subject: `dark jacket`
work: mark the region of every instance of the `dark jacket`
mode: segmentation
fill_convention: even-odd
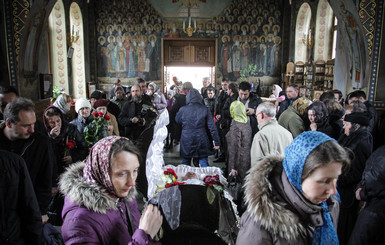
[[[182,129],[180,125],[175,122],[175,119],[176,115],[180,109],[182,107],[186,105],[186,95],[182,94],[178,94],[174,96],[175,100],[170,112],[170,122],[172,130],[171,131],[171,136],[173,139],[180,140],[181,134]]]
[[[222,113],[223,107],[225,103],[227,98],[229,97],[228,93],[223,91],[224,90],[221,90],[218,95],[216,101],[215,110],[215,114],[218,115],[222,115]]]
[[[248,97],[248,102],[246,102],[246,111],[247,109],[248,108],[252,108],[256,112],[258,105],[262,103],[262,99],[255,93],[250,92],[249,99]],[[252,131],[252,135],[251,139],[253,139],[254,135],[259,131],[258,126],[258,122],[256,118],[255,114],[248,116],[250,124]],[[239,97],[238,100],[240,100]]]
[[[204,99],[204,103],[205,105],[209,110],[212,116],[214,117],[215,107],[216,99],[214,98],[211,99],[207,97],[207,98]]]
[[[208,97],[207,92],[208,89],[210,88],[214,89],[214,91],[215,95],[217,91],[216,91],[215,87],[211,84],[210,84],[206,87],[202,87],[201,90],[201,95],[203,99],[204,99]]]
[[[276,118],[279,119],[280,115],[291,105],[292,105],[295,100],[299,98],[298,96],[297,98],[293,99],[289,99],[287,98],[283,101],[281,102],[279,106],[279,110],[276,115]]]
[[[310,203],[299,192],[290,182],[282,166],[283,158],[272,156],[268,156],[258,164],[251,167],[249,175],[246,177],[245,190],[245,198],[247,205],[247,210],[242,216],[240,222],[240,228],[237,240],[237,244],[241,245],[246,244],[274,244],[283,245],[292,244],[299,245],[312,244],[313,236],[316,226],[322,226],[322,216],[323,210],[322,206]],[[329,198],[327,202],[329,210],[334,226],[336,226],[338,215],[339,206],[337,201],[333,198]]]
[[[181,124],[182,128],[182,132],[180,144],[180,153],[183,158],[200,158],[207,157],[212,154],[212,141],[215,141],[215,146],[220,146],[220,142],[218,133],[212,117],[207,107],[202,104],[202,98],[197,89],[191,89],[186,98],[187,105],[181,108],[177,114],[175,119],[177,123]]]
[[[135,141],[137,140],[144,129],[148,127],[157,116],[155,108],[153,108],[152,103],[146,100],[142,99],[138,102],[131,100],[127,101],[124,105],[122,110],[118,118],[118,123],[125,127],[125,136]],[[138,121],[140,122],[134,124],[131,120],[135,117],[141,119],[145,118],[145,124],[143,125],[142,121]]]
[[[221,114],[220,127],[223,129],[228,130],[230,127],[232,119],[230,112],[230,107],[232,102],[236,100],[238,97],[238,93],[234,93],[232,96],[228,96],[222,108]]]
[[[133,188],[128,197],[123,199],[117,199],[112,197],[104,190],[97,185],[91,184],[83,178],[83,171],[85,164],[83,161],[70,166],[60,179],[60,189],[65,196],[65,202],[62,214],[64,222],[62,228],[62,233],[65,244],[126,244],[133,245],[160,244],[152,241],[150,237],[142,230],[138,228],[139,225],[140,215],[135,197],[135,189]],[[132,229],[132,234],[128,231]],[[131,215],[132,219],[127,218]],[[128,213],[125,212],[128,207]]]
[[[0,151],[0,234],[0,244],[42,244],[42,227],[41,216],[38,204],[25,162],[21,157],[13,153],[1,150]]]
[[[89,117],[85,118],[78,114],[77,118],[76,118],[70,122],[70,124],[75,125],[77,129],[81,134],[84,138],[84,128],[90,124],[93,120],[93,116],[91,113]]]
[[[372,134],[376,132],[378,125],[378,114],[374,106],[372,105],[367,101],[364,102],[364,103],[367,108],[367,109],[371,116],[371,118],[369,122],[369,127],[368,125],[369,130]]]
[[[366,204],[364,208],[360,213],[348,244],[382,244],[385,239],[385,235],[383,231],[383,226],[385,223],[385,184],[383,180],[385,179],[385,144],[374,152],[367,161],[362,177],[362,180],[358,187],[363,189],[360,192],[360,197],[362,201],[366,201]]]
[[[40,211],[42,215],[46,214],[47,208],[51,199],[52,173],[55,162],[52,147],[47,136],[44,135],[37,132],[33,133],[28,139],[22,140],[11,141],[6,138],[3,131],[4,129],[5,123],[0,125],[0,149],[1,149],[15,153],[24,159],[31,178],[32,183],[39,205]]]
[[[53,186],[57,186],[58,176],[64,172],[64,170],[67,166],[62,160],[65,155],[68,154],[71,156],[73,163],[84,160],[87,156],[89,152],[88,146],[82,134],[78,131],[76,126],[68,123],[63,120],[63,114],[59,111],[57,111],[61,114],[62,124],[60,134],[56,138],[52,138],[50,134],[51,129],[44,118],[45,128],[46,126],[46,132],[49,138],[52,145],[54,155],[56,158],[56,163],[53,167],[52,184]],[[70,141],[74,141],[75,145],[71,150],[66,144]],[[49,106],[46,111],[53,107],[54,106]]]

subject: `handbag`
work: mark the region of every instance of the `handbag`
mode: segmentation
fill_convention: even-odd
[[[239,177],[240,176],[235,175],[235,176],[230,174],[227,180],[228,182],[228,190],[232,197],[234,202],[241,200],[242,190],[242,183]]]
[[[64,203],[64,196],[59,192],[57,192],[52,198],[49,205],[48,206],[47,210],[47,214],[49,218],[48,222],[53,225],[56,226],[61,226],[63,222],[61,215]]]

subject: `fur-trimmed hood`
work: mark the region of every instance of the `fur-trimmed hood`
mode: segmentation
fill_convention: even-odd
[[[60,178],[59,187],[61,192],[71,201],[76,203],[77,205],[86,207],[86,208],[95,212],[105,214],[108,210],[113,209],[117,209],[119,198],[113,196],[107,192],[107,190],[97,185],[90,183],[83,178],[83,170],[85,166],[85,162],[79,162],[69,166]],[[132,188],[129,193],[129,194],[125,199],[129,201],[135,198],[136,193],[136,189]]]
[[[314,227],[323,225],[322,214],[322,207],[311,203],[305,199],[301,193],[290,183],[283,169],[282,163],[284,157],[273,156],[269,156],[257,164],[253,165],[248,174],[245,180],[245,199],[247,206],[247,210],[254,221],[271,234],[282,238],[287,241],[298,241],[314,232]],[[335,200],[330,200],[329,211],[338,210],[338,205]]]

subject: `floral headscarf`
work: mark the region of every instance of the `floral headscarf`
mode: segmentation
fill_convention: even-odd
[[[239,101],[235,101],[231,103],[230,110],[231,117],[236,121],[238,122],[245,123],[247,122],[247,117],[245,109],[245,105],[241,102]]]
[[[293,185],[296,189],[302,193],[302,174],[304,165],[309,154],[318,146],[323,143],[327,141],[334,140],[325,134],[317,131],[306,131],[298,136],[294,139],[290,146],[285,149],[285,157],[283,162],[283,166],[286,174],[289,180]],[[326,202],[324,202],[320,205],[324,208],[323,216],[324,222],[323,226],[316,227],[315,232],[313,238],[313,244],[338,244],[338,239],[337,234],[330,216]]]
[[[86,164],[83,170],[83,175],[84,179],[91,183],[104,187],[108,192],[114,195],[116,194],[113,187],[110,177],[109,172],[110,162],[110,158],[109,158],[111,147],[117,140],[122,139],[126,139],[118,136],[110,136],[104,138],[99,141],[93,146],[87,159]]]

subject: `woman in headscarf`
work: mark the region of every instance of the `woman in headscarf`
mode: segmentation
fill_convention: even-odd
[[[151,244],[159,244],[152,239],[160,229],[162,222],[162,217],[156,206],[148,205],[141,216],[139,212],[135,196],[135,184],[141,159],[140,152],[128,139],[116,136],[109,136],[97,142],[93,147],[86,161],[70,166],[62,176],[60,182],[60,190],[65,194],[65,202],[63,210],[63,220],[62,233],[65,244],[134,244],[138,245]]]
[[[163,112],[163,111],[167,106],[167,102],[165,97],[159,90],[158,86],[153,82],[151,82],[148,86],[148,90],[147,94],[150,96],[153,106],[157,109],[157,113],[159,114]]]
[[[84,128],[89,125],[92,121],[93,120],[93,116],[91,113],[91,103],[87,100],[83,98],[81,98],[76,101],[75,106],[75,110],[78,114],[77,118],[71,121],[70,123],[76,126],[79,132],[84,136]]]
[[[245,198],[247,206],[247,210],[242,216],[240,223],[240,228],[237,239],[237,244],[294,244],[298,245],[311,244],[338,244],[338,239],[335,227],[337,222],[339,206],[337,199],[336,181],[343,170],[349,163],[347,152],[335,140],[320,132],[307,131],[299,135],[285,150],[285,157],[269,156],[257,164],[252,166],[245,180]]]
[[[61,112],[66,122],[69,122],[73,119],[68,115],[68,111],[69,113],[71,107],[72,99],[69,95],[63,93],[59,95],[53,104],[53,106],[57,107]]]
[[[43,119],[46,131],[51,140],[54,152],[56,159],[56,166],[54,166],[53,181],[55,188],[57,185],[57,179],[60,174],[64,172],[65,167],[72,163],[83,160],[87,157],[88,153],[88,148],[83,136],[80,133],[74,125],[68,123],[64,120],[62,112],[58,108],[54,106],[50,106],[44,111]]]
[[[245,107],[243,103],[239,101],[235,101],[231,103],[230,112],[232,119],[229,132],[226,135],[227,145],[230,146],[228,150],[228,174],[234,176],[238,174],[243,183],[247,171],[250,169],[250,164],[251,160],[250,155],[250,151],[252,140],[251,136],[252,134],[250,123],[248,123],[248,118],[246,114]]]
[[[329,123],[329,115],[327,107],[323,102],[317,101],[310,105],[307,109],[307,114],[308,120],[310,123],[308,130],[322,132],[333,138],[337,140],[339,136],[339,132],[338,128],[333,128]]]
[[[107,129],[108,131],[108,136],[110,136],[114,135],[118,136],[120,135],[119,128],[117,121],[115,116],[107,110],[108,102],[106,99],[98,99],[94,104],[94,109],[97,111],[95,112],[102,113],[104,117],[104,115],[108,115],[109,118],[108,123]]]
[[[373,150],[373,138],[368,127],[370,119],[370,114],[367,112],[366,107],[362,102],[356,102],[358,103],[346,107],[343,123],[344,133],[338,140],[341,145],[351,150],[354,154],[351,166],[348,172],[340,177],[338,181],[338,188],[341,198],[341,210],[338,223],[338,233],[341,244],[347,244],[355,224],[358,216],[359,202],[355,197],[355,189],[361,180],[363,172],[365,168],[365,163],[370,156]]]

